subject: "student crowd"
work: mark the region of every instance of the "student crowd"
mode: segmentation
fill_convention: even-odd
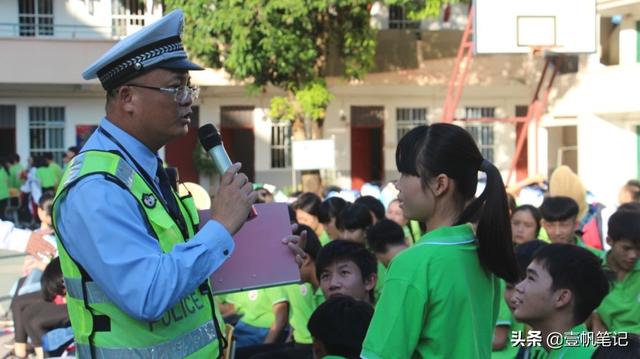
[[[625,358],[640,358],[640,182],[631,179],[620,191],[619,206],[614,209],[590,202],[580,179],[566,167],[557,168],[548,183],[528,184],[507,195],[496,168],[480,156],[474,142],[464,130],[446,125],[417,127],[401,140],[395,157],[401,177],[395,184],[397,197],[386,201],[365,194],[350,202],[333,192],[320,195],[308,192],[290,197],[290,218],[302,240],[300,244],[306,255],[300,269],[301,283],[216,296],[217,303],[226,323],[232,326],[236,358]],[[11,306],[15,329],[13,355],[24,358],[32,347],[38,357],[44,357],[42,338],[51,329],[69,327],[60,263],[55,257],[28,257],[23,278],[19,280]],[[0,170],[0,194],[21,191],[21,205],[37,203],[34,213],[44,230],[51,226],[52,192],[59,181],[54,161],[44,166],[38,158],[25,176],[16,156],[10,156]],[[541,203],[526,203],[519,194],[532,188],[544,192]],[[274,202],[274,196],[265,188],[257,188],[259,202]],[[478,172],[484,172],[484,188],[477,194]],[[8,196],[1,198],[0,215],[4,215]]]

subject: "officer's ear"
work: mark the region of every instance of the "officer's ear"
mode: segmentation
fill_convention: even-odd
[[[119,105],[125,112],[133,112],[134,108],[134,92],[131,86],[124,85],[115,89],[115,100]]]

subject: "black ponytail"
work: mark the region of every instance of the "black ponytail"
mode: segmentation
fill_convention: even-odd
[[[401,173],[419,175],[425,187],[429,179],[440,174],[445,174],[455,181],[457,191],[464,203],[471,201],[463,210],[455,224],[460,224],[477,221],[478,254],[481,265],[487,270],[511,283],[517,281],[518,273],[512,242],[510,219],[506,191],[499,171],[494,165],[484,159],[471,135],[461,127],[450,124],[439,123],[429,126],[419,126],[406,134],[399,143],[396,153],[396,164]],[[487,181],[484,191],[478,198],[474,199],[479,171],[486,173]]]

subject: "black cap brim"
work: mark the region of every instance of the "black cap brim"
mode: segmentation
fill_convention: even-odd
[[[204,68],[190,61],[186,58],[173,58],[175,59],[170,59],[157,64],[152,67],[154,67],[174,70],[178,70],[197,71],[204,70]]]

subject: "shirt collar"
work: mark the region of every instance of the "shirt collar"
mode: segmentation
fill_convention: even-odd
[[[159,158],[157,154],[152,152],[150,149],[137,139],[111,122],[106,117],[101,120],[100,125],[103,128],[113,136],[129,153],[148,175],[153,179],[156,177],[158,162]],[[128,160],[133,166],[132,159],[128,158]],[[126,152],[121,154],[126,157]],[[119,147],[119,152],[123,152]]]
[[[475,243],[475,238],[473,229],[471,224],[467,223],[462,225],[441,227],[427,233],[415,244],[422,245],[457,245]]]

